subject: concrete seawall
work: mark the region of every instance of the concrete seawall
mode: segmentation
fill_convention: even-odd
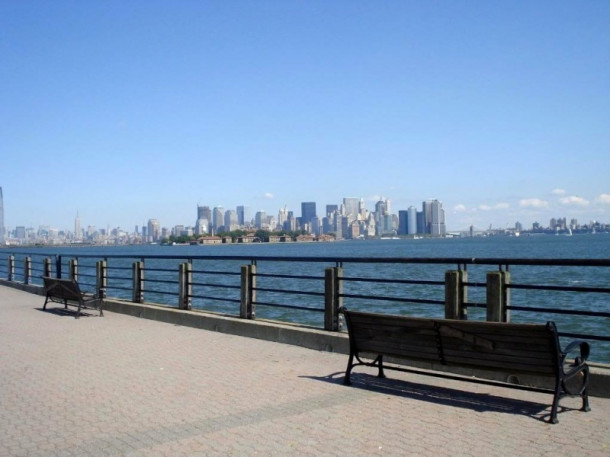
[[[189,311],[161,306],[111,299],[105,299],[104,310],[171,324],[188,327],[298,346],[310,349],[345,354],[349,354],[349,341],[346,332],[330,332],[300,325],[260,320],[249,320],[236,317],[201,311]],[[594,363],[590,363],[591,378],[590,383],[590,396],[610,398],[610,365]],[[475,370],[448,368],[439,364],[419,364],[411,362],[407,365],[421,369],[441,371],[467,376],[473,376],[505,382],[510,378],[512,383],[515,378],[508,373],[505,374],[480,370]],[[518,384],[552,389],[552,384],[548,378],[529,376],[518,376]],[[44,290],[39,286],[6,281],[0,279],[0,285],[14,288],[42,296]],[[399,360],[387,359],[391,363],[406,363]]]

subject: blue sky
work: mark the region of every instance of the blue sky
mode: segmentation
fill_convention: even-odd
[[[610,1],[533,1],[147,1],[56,1],[0,2],[0,186],[4,189],[5,225],[71,227],[78,210],[82,226],[119,227],[130,230],[154,217],[164,226],[195,223],[197,204],[233,208],[240,204],[275,215],[285,205],[299,216],[301,201],[315,201],[321,214],[326,204],[340,203],[343,197],[363,197],[370,210],[381,196],[391,199],[393,212],[432,198],[442,200],[449,229],[512,227],[517,220],[529,227],[536,220],[547,226],[551,216],[610,222]]]

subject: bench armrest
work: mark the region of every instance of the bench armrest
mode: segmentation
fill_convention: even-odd
[[[576,340],[569,343],[561,352],[560,360],[562,372],[564,369],[564,365],[569,355],[577,349],[579,350],[579,355],[575,355],[573,364],[570,364],[570,370],[566,372],[564,371],[565,376],[568,377],[582,370],[585,365],[590,353],[590,347],[588,343],[580,340]]]

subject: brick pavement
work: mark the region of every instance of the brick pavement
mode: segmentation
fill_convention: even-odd
[[[592,412],[578,412],[579,399],[563,399],[558,425],[547,424],[551,396],[389,371],[389,379],[378,381],[373,370],[357,369],[350,388],[341,383],[347,360],[345,355],[310,350],[299,347],[161,323],[109,312],[102,318],[92,315],[77,320],[59,311],[42,312],[42,297],[0,286],[0,456],[289,456],[584,456],[610,456],[610,399],[591,398]]]

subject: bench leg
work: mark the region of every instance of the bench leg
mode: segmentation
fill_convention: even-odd
[[[559,423],[558,422],[557,414],[559,401],[559,392],[557,387],[555,391],[555,392],[551,409],[550,423],[555,424]]]
[[[386,378],[383,368],[383,356],[381,355],[379,355],[374,363],[377,363],[378,365],[378,377],[381,378]]]
[[[49,299],[48,295],[47,294],[45,301],[43,305],[43,310],[46,310],[47,303]]]
[[[350,352],[347,368],[346,370],[343,384],[346,385],[351,385],[350,375],[354,365],[353,360],[354,360],[354,356],[353,352]]]

